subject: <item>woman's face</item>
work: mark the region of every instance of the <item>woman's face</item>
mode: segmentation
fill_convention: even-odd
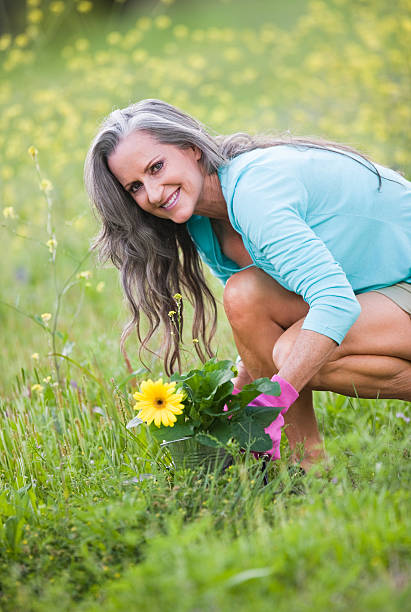
[[[187,221],[194,213],[203,189],[204,177],[200,162],[201,154],[200,150],[195,148],[181,149],[173,145],[165,144],[159,142],[147,132],[135,131],[122,140],[108,159],[109,169],[121,184],[131,195],[140,207],[153,215],[179,223]]]

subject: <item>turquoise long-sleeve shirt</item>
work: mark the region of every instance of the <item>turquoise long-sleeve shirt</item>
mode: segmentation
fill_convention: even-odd
[[[357,155],[303,146],[281,145],[264,149],[258,149],[239,155],[218,171],[231,225],[240,234],[255,266],[265,271],[284,287],[302,296],[310,307],[302,328],[321,333],[340,343],[360,313],[360,306],[355,294],[361,293],[391,285],[401,281],[411,282],[411,183],[393,170],[374,164],[381,176],[381,186],[372,164]],[[194,215],[186,224],[202,258],[224,285],[230,276],[242,268],[223,254],[208,218]]]

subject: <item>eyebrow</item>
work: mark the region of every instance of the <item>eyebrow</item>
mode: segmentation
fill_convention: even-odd
[[[125,185],[124,188],[127,190],[135,183],[139,181],[133,180]],[[144,170],[144,173],[146,173],[149,168],[152,164],[155,159],[154,157],[146,166]]]

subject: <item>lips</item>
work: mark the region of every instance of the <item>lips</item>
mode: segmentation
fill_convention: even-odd
[[[179,198],[180,192],[180,188],[178,188],[166,201],[161,207],[162,208],[166,210],[169,210],[175,206]]]

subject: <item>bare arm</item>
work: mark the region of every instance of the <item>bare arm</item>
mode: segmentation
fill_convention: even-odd
[[[294,345],[288,357],[277,374],[288,381],[297,391],[301,391],[312,377],[316,374],[327,361],[335,349],[338,345],[334,340],[322,334],[309,330],[301,330],[298,335]]]

